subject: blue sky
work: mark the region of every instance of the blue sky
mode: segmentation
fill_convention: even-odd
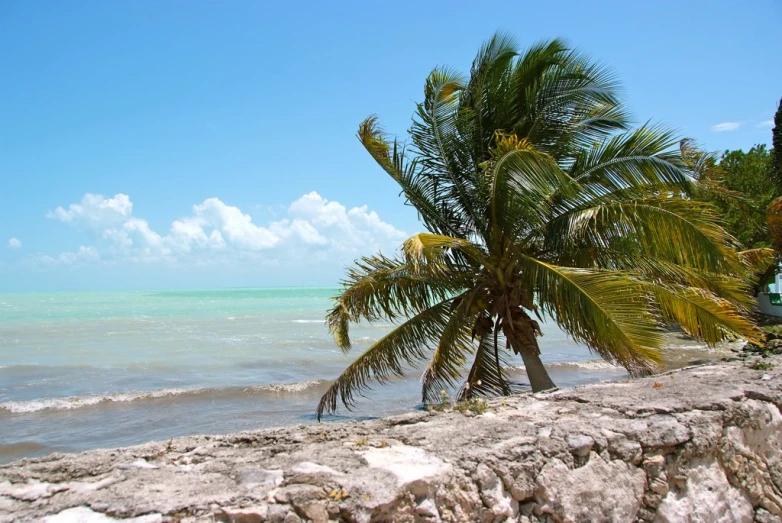
[[[770,142],[770,124],[782,91],[782,63],[778,38],[782,9],[779,0],[656,2],[451,2],[447,8],[435,2],[224,2],[155,0],[127,2],[0,2],[0,291],[159,288],[337,284],[344,266],[358,255],[393,249],[405,235],[419,230],[414,214],[397,196],[398,190],[371,161],[354,137],[358,122],[376,112],[390,132],[405,133],[427,72],[445,63],[465,71],[482,41],[499,29],[512,33],[523,46],[545,38],[562,37],[613,69],[622,82],[626,100],[638,122],[661,121],[713,150],[735,149]]]

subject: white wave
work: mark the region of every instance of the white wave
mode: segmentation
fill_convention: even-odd
[[[325,323],[325,320],[310,320],[302,319],[298,319],[296,320],[290,320],[294,323]]]
[[[623,368],[602,360],[585,360],[583,361],[553,362],[546,365],[548,366],[553,367],[564,367],[573,368],[571,367],[587,370],[619,370]]]
[[[284,392],[300,392],[319,385],[323,382],[319,380],[308,380],[308,381],[286,384],[273,384],[251,387],[247,390],[254,391]]]
[[[106,395],[76,396],[57,398],[52,398],[22,401],[11,401],[0,403],[0,408],[15,413],[29,413],[44,410],[67,410],[96,405],[105,402],[113,402],[120,403],[129,402],[140,399],[152,399],[195,392],[199,389],[162,389],[157,391],[123,393]]]
[[[544,367],[549,368],[577,369],[586,370],[591,370],[595,371],[600,370],[622,370],[622,367],[614,365],[603,360],[582,360],[578,361],[570,361],[544,362]],[[513,365],[506,368],[511,369],[525,371],[525,365]]]
[[[175,388],[141,392],[133,392],[102,395],[76,396],[57,398],[50,398],[22,401],[11,401],[0,403],[0,410],[5,410],[15,414],[36,412],[46,410],[69,410],[98,405],[104,403],[125,403],[140,400],[163,398],[171,396],[190,395],[201,395],[229,397],[234,397],[249,393],[296,393],[318,386],[324,382],[317,380],[308,380],[303,382],[280,384],[270,384],[246,387],[204,388]]]

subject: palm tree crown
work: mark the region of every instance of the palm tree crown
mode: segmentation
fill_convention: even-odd
[[[522,357],[533,391],[554,387],[538,354],[539,318],[552,317],[563,330],[607,360],[624,366],[633,374],[651,371],[661,360],[662,329],[673,322],[692,335],[713,343],[736,335],[754,337],[757,333],[745,316],[747,290],[739,278],[746,270],[733,248],[735,241],[720,227],[713,208],[690,197],[697,183],[671,132],[649,124],[631,131],[611,73],[558,40],[539,43],[520,53],[512,39],[498,33],[480,49],[467,78],[447,68],[436,68],[426,80],[424,101],[418,105],[410,132],[412,144],[407,148],[387,138],[373,115],[359,126],[358,138],[377,163],[396,181],[428,231],[408,238],[398,256],[377,255],[356,261],[326,321],[340,348],[350,350],[349,323],[389,319],[397,326],[358,357],[324,394],[317,412],[334,411],[340,399],[348,408],[373,379],[382,383],[403,373],[405,366],[428,362],[422,377],[424,402],[438,398],[442,389],[459,387],[459,397],[508,393],[515,389],[505,374],[506,361],[515,353]]]

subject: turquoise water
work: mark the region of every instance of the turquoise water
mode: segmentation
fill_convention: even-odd
[[[346,357],[334,344],[322,320],[338,288],[279,288],[173,292],[34,293],[0,294],[0,462],[58,451],[76,451],[99,447],[116,447],[187,434],[214,433],[314,422],[318,397],[352,359],[391,328],[389,323],[362,324],[351,331],[356,349]],[[625,377],[624,371],[598,361],[583,347],[571,341],[553,325],[544,325],[544,337],[540,340],[544,358],[556,383],[563,387],[609,378]],[[375,387],[354,413],[343,410],[328,420],[381,416],[420,407],[419,373],[412,368],[409,375],[389,386]],[[679,346],[701,352],[704,347],[680,339]],[[524,383],[523,368],[512,369],[515,378]]]

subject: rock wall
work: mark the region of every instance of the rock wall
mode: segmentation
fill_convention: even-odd
[[[123,520],[136,522],[181,521],[282,522],[325,521],[614,522],[631,521],[782,522],[782,360],[776,358],[774,369],[755,370],[740,362],[697,367],[628,382],[595,385],[545,394],[526,394],[492,401],[486,414],[418,412],[376,421],[327,424],[215,436],[186,437],[124,449],[90,451],[76,455],[54,455],[0,466],[0,521],[74,522]]]

